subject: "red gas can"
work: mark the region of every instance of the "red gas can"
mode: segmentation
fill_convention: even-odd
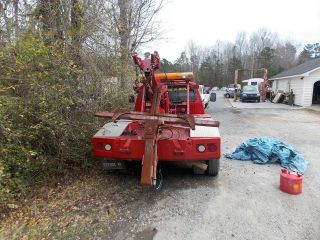
[[[281,169],[280,182],[280,189],[284,192],[291,194],[300,194],[302,191],[302,175],[298,174],[299,173],[292,172],[286,169]]]

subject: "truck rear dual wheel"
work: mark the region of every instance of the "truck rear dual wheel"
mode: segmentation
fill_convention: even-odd
[[[207,161],[206,162],[208,166],[207,169],[207,174],[211,176],[217,176],[219,172],[220,164],[220,159],[211,159]]]

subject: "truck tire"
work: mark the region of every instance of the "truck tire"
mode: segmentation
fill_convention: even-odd
[[[217,176],[219,172],[220,160],[221,159],[211,159],[207,161],[206,162],[208,166],[207,169],[207,174],[211,176]]]

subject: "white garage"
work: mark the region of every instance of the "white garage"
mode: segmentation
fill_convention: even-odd
[[[320,104],[320,58],[316,58],[318,59],[311,60],[292,68],[278,74],[269,79],[272,83],[272,89],[276,94],[278,91],[289,92],[292,90],[295,95],[294,105],[297,105],[306,107],[310,106],[314,104]]]

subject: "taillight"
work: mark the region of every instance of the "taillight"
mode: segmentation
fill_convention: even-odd
[[[209,143],[207,146],[209,152],[216,152],[218,148],[216,144],[212,143]]]
[[[103,150],[104,148],[104,144],[102,142],[98,142],[95,144],[95,148],[99,150]]]

